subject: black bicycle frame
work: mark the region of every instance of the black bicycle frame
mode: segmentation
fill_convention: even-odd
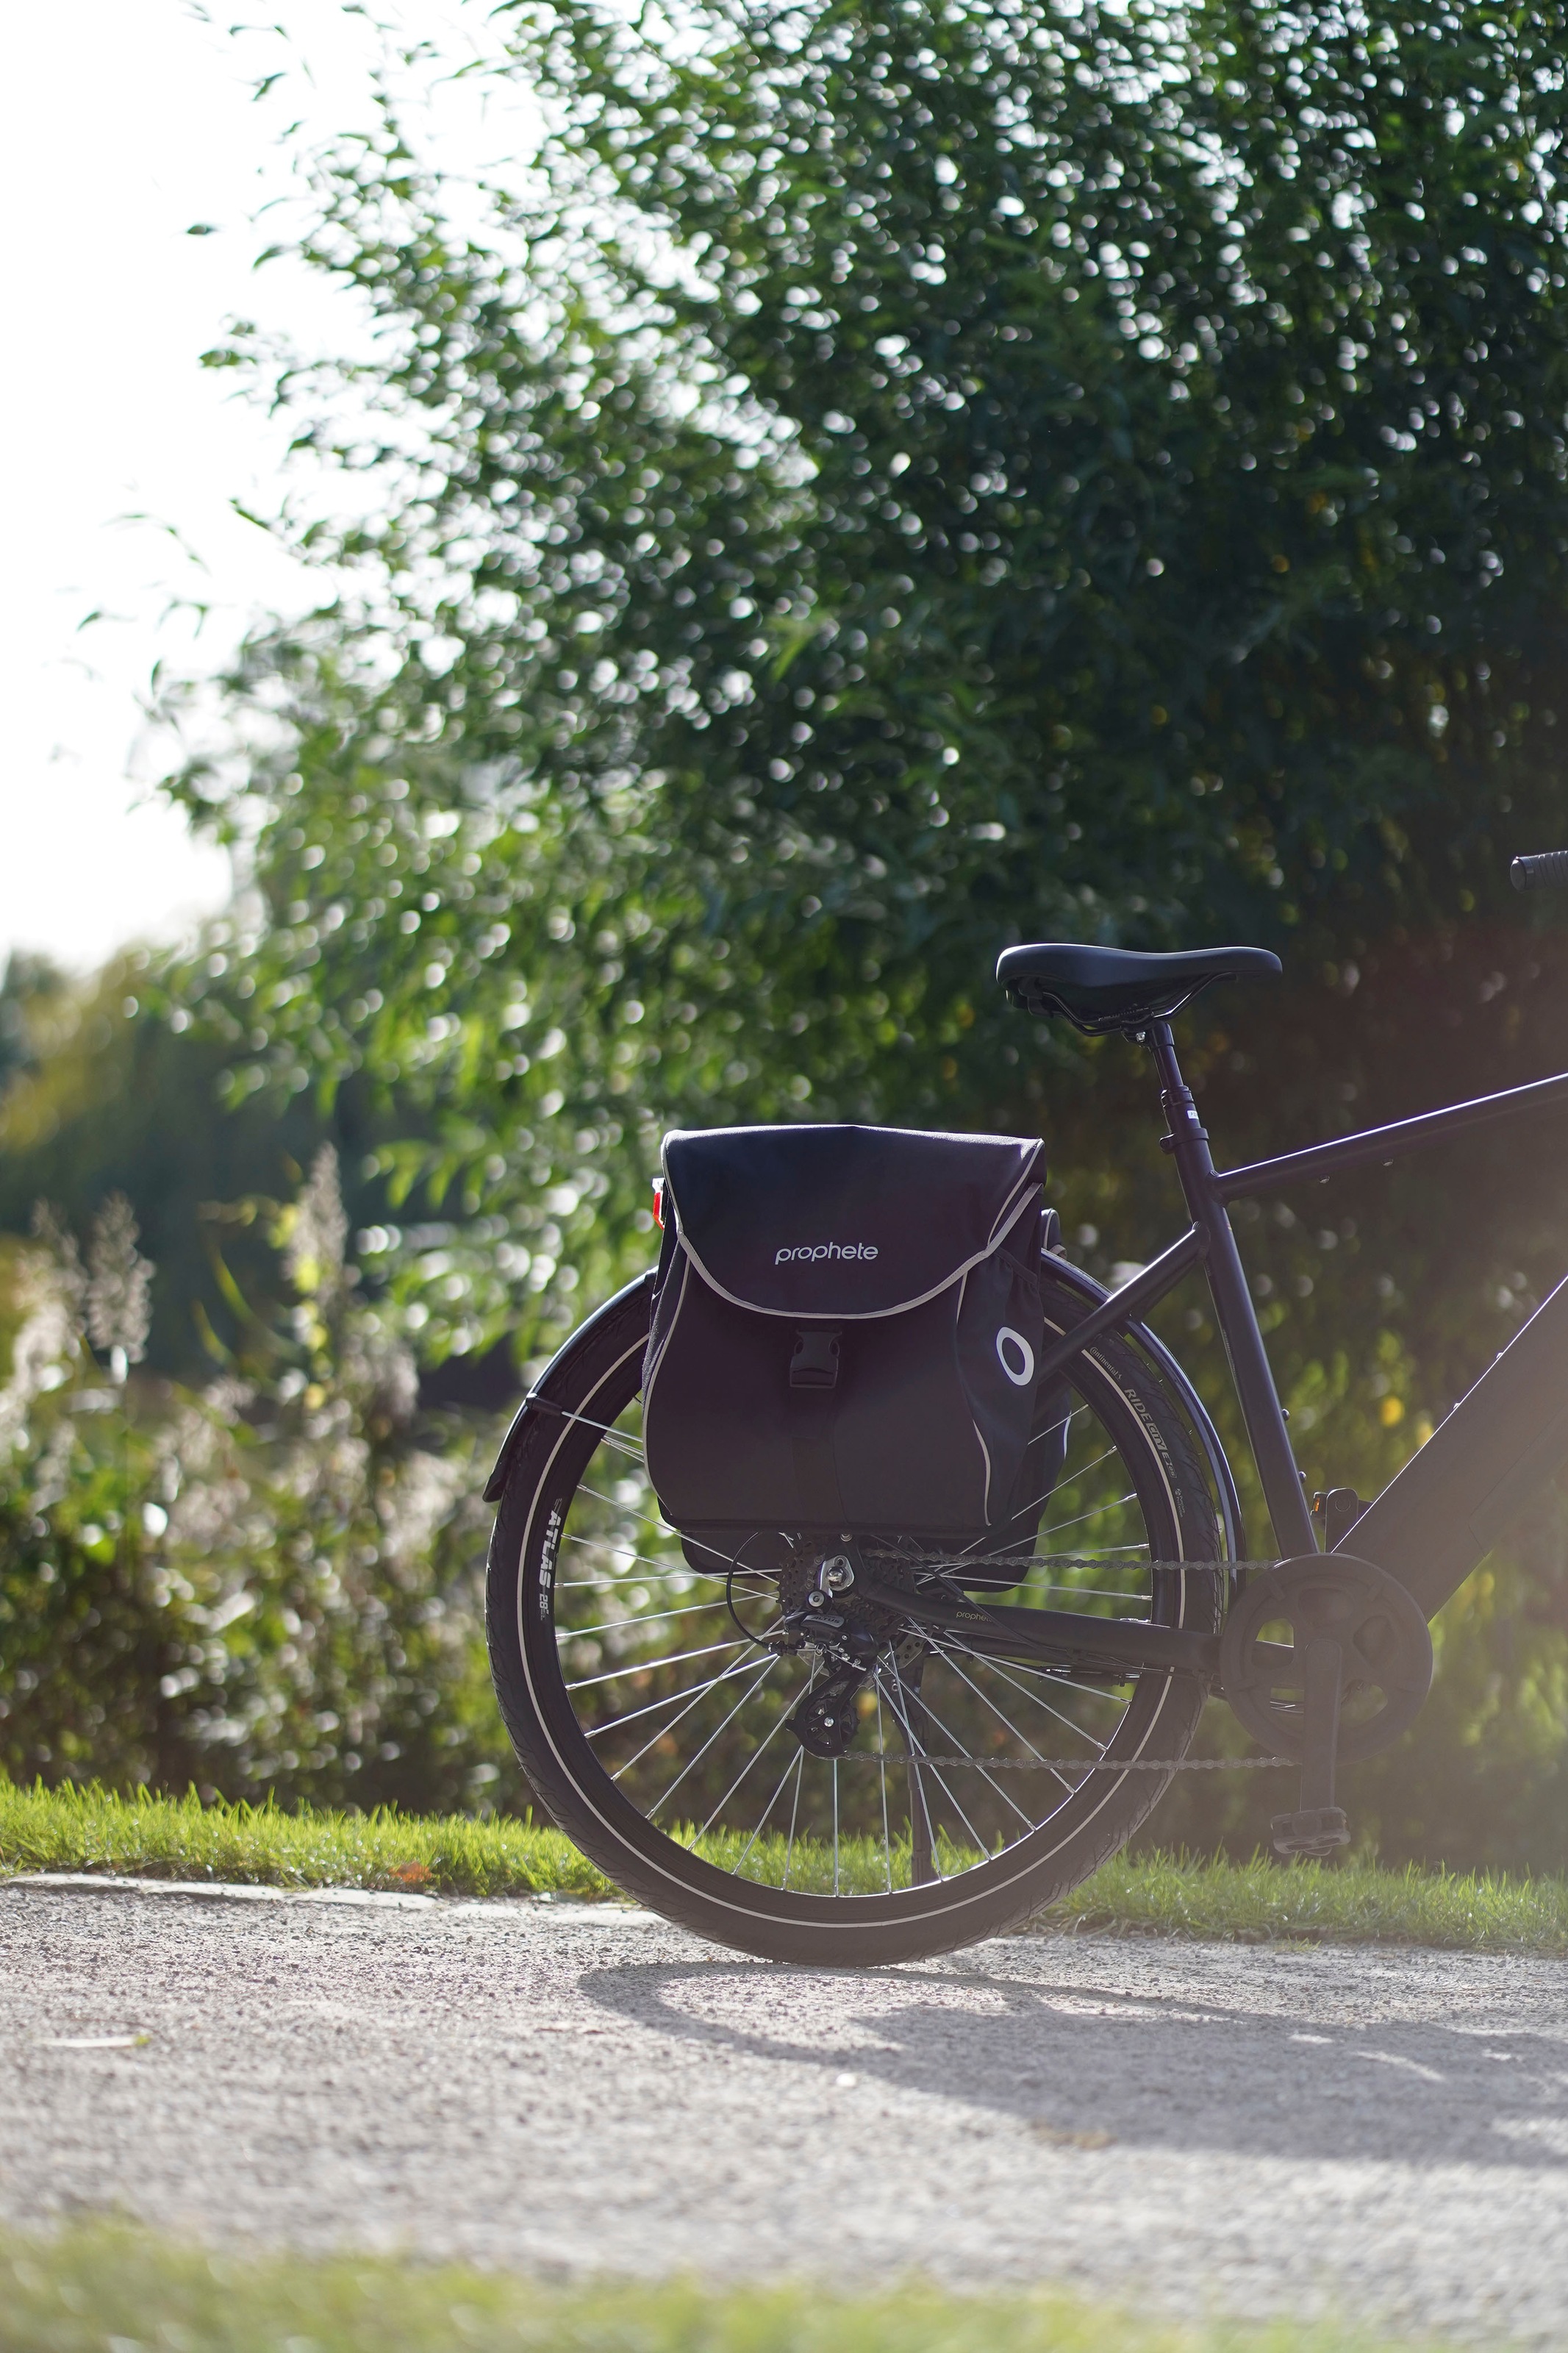
[[[1325,1179],[1354,1166],[1392,1160],[1477,1125],[1568,1103],[1568,1073],[1224,1172],[1215,1169],[1207,1134],[1180,1071],[1169,1023],[1160,1022],[1145,1034],[1159,1072],[1167,1126],[1161,1146],[1172,1155],[1192,1222],[1185,1234],[1043,1352],[1037,1373],[1042,1384],[1061,1374],[1097,1340],[1141,1317],[1195,1266],[1204,1267],[1280,1557],[1314,1553],[1318,1542],[1226,1206],[1234,1200]],[[1409,1588],[1429,1619],[1435,1616],[1532,1493],[1568,1457],[1568,1279],[1557,1286],[1384,1491],[1360,1515],[1339,1548],[1386,1568]],[[907,1616],[963,1635],[973,1646],[1052,1659],[1099,1672],[1182,1666],[1212,1680],[1216,1657],[1215,1639],[1134,1621],[1096,1621],[1066,1614],[897,1596]]]

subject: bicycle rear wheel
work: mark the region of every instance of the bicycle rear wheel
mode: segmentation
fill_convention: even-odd
[[[1133,1833],[1170,1778],[1138,1767],[1183,1756],[1204,1706],[1196,1679],[1163,1670],[1120,1683],[980,1656],[958,1639],[890,1628],[858,1693],[844,1753],[820,1756],[803,1743],[790,1719],[834,1663],[824,1651],[784,1648],[784,1624],[804,1569],[786,1533],[762,1527],[721,1559],[689,1546],[662,1521],[642,1460],[638,1393],[652,1277],[613,1300],[563,1351],[519,1433],[491,1543],[487,1608],[492,1671],[504,1720],[530,1782],[553,1820],[617,1883],[659,1912],[715,1941],[792,1963],[859,1967],[939,1953],[1018,1925],[1079,1883]],[[1170,1388],[1130,1343],[1100,1341],[1073,1368],[1064,1469],[1040,1506],[1037,1537],[1008,1600],[1215,1631],[1222,1610],[1220,1571],[1154,1565],[1223,1558],[1223,1539],[1195,1435]],[[1067,1329],[1087,1308],[1045,1264],[1047,1327]],[[971,1556],[918,1566],[986,1583],[994,1594],[995,1563]]]

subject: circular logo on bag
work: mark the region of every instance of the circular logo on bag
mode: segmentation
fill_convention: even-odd
[[[1005,1376],[1014,1386],[1022,1387],[1028,1385],[1034,1378],[1036,1365],[1035,1352],[1025,1337],[1011,1327],[1003,1326],[996,1335],[995,1348],[999,1362]]]

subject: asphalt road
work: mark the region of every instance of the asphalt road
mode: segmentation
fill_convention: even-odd
[[[800,1972],[721,1952],[645,1915],[608,1907],[153,1891],[12,1881],[0,1890],[0,2214],[24,2221],[118,2210],[169,2231],[321,2247],[408,2248],[555,2274],[802,2275],[859,2286],[926,2272],[961,2288],[1057,2280],[1177,2313],[1324,2313],[1484,2339],[1562,2344],[1568,2305],[1568,1968],[1544,1960],[1326,1947],[1278,1948],[1028,1937],[993,1942],[945,1961],[864,1973]]]

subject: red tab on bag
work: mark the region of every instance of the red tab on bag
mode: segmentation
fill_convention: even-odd
[[[654,1217],[657,1228],[662,1231],[664,1227],[664,1178],[661,1175],[651,1181],[654,1198]]]

